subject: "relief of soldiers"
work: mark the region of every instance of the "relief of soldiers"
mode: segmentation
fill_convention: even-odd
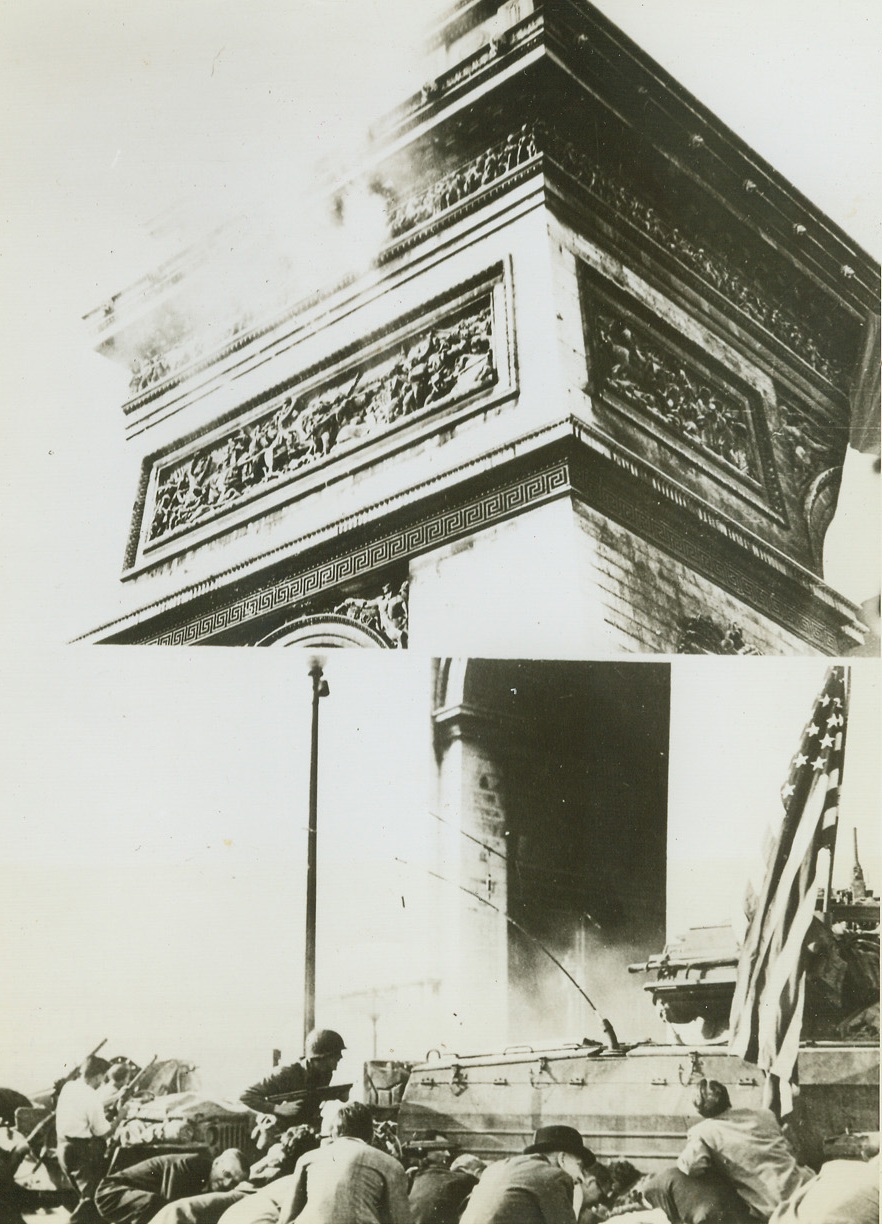
[[[160,351],[153,351],[144,355],[141,359],[135,358],[132,362],[132,375],[129,386],[133,395],[138,395],[162,381],[170,372],[170,367]]]
[[[811,431],[811,423],[808,418],[785,403],[782,407],[782,423],[776,431],[776,437],[783,445],[798,485],[802,490],[809,484],[816,474],[826,467],[833,466],[837,459],[831,443],[820,441]]]
[[[598,322],[602,348],[601,363],[606,369],[601,381],[607,387],[619,391],[627,401],[642,407],[687,439],[706,448],[744,472],[750,471],[749,433],[747,423],[737,406],[725,404],[711,388],[701,383],[680,363],[674,365],[650,345],[640,341],[631,326],[622,320],[603,318]]]
[[[371,382],[360,369],[347,383],[304,400],[288,395],[273,413],[237,429],[210,452],[196,456],[159,475],[148,537],[151,541],[242,498],[252,490],[328,456],[337,446],[368,436],[392,422],[452,396],[462,382],[464,391],[492,383],[496,376],[492,348],[492,320],[489,306],[472,318],[461,320],[449,327],[432,329],[397,355]]]
[[[515,133],[511,133],[500,143],[452,172],[426,192],[395,206],[389,213],[390,231],[395,237],[453,206],[537,154],[536,131],[537,125],[525,124]]]

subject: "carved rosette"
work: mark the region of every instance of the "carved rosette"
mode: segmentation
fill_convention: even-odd
[[[256,417],[228,429],[197,449],[158,468],[153,499],[143,537],[151,545],[218,516],[322,462],[378,436],[411,416],[448,406],[498,382],[493,330],[493,310],[489,293],[453,317],[427,328],[364,364],[351,367],[328,384],[300,394],[295,390],[273,399]]]

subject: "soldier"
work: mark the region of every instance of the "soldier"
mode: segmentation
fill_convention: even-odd
[[[347,1099],[349,1086],[342,1086],[335,1091],[328,1087],[345,1048],[342,1037],[334,1030],[318,1029],[309,1033],[306,1039],[304,1055],[298,1061],[281,1068],[270,1076],[245,1090],[240,1097],[241,1102],[256,1112],[272,1116],[283,1123],[283,1128],[304,1123],[319,1131],[321,1123],[320,1102],[329,1099]]]

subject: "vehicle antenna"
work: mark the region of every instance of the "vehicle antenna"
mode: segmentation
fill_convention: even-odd
[[[484,897],[463,885],[448,878],[428,868],[420,868],[428,874],[442,882],[453,886],[487,906],[499,914],[512,926],[548,957],[561,971],[588,1004],[599,1020],[605,1036],[605,1042],[611,1050],[619,1050],[619,1043],[611,1022],[605,1018],[580,984],[561,961],[539,939],[503,910]],[[397,856],[394,860],[408,867],[415,866]]]
[[[430,815],[445,826],[451,828],[489,853],[501,859],[508,864],[519,865],[519,860],[497,849],[465,830],[456,826],[436,812],[429,810]],[[594,927],[598,930],[603,930],[601,923],[592,915],[582,910],[582,916]]]

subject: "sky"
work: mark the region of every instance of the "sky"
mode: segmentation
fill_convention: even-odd
[[[278,223],[294,222],[313,158],[333,159],[355,142],[365,119],[419,85],[412,50],[420,8],[410,0],[128,0],[0,0],[0,307],[2,311],[0,510],[2,540],[4,848],[0,929],[5,946],[0,1081],[37,1089],[106,1035],[135,1058],[175,1054],[193,1058],[226,1087],[262,1072],[273,1045],[297,1053],[307,681],[291,652],[65,650],[63,643],[112,615],[134,490],[134,473],[121,428],[127,374],[93,352],[81,317],[169,255],[168,239],[151,236],[152,221],[183,200],[195,200],[206,224],[251,193],[278,201]],[[882,250],[879,214],[882,14],[876,0],[600,0],[605,12],[877,258]],[[414,862],[425,849],[411,816],[426,804],[425,660],[335,659],[324,717],[331,768],[322,776],[328,832],[322,994],[368,985],[393,963],[419,971],[418,933],[430,898],[423,879],[404,930],[386,848],[408,841]],[[715,921],[748,816],[758,834],[818,682],[820,664],[763,660],[718,673],[703,659],[700,672],[679,660],[675,672],[676,755],[672,757],[672,869],[680,872],[672,922]],[[856,794],[868,875],[879,888],[876,783]],[[373,865],[383,881],[365,921],[353,921],[351,899]],[[878,669],[863,665],[863,702],[878,706]],[[865,714],[869,743],[878,728],[878,709]],[[772,686],[759,706],[753,684]]]
[[[127,371],[95,354],[81,317],[158,265],[174,249],[171,238],[150,237],[155,219],[187,200],[205,227],[248,195],[271,204],[277,233],[291,236],[315,158],[332,163],[357,141],[367,117],[395,103],[421,82],[413,49],[424,7],[409,0],[157,0],[4,0],[0,5],[0,89],[3,93],[0,268],[3,350],[0,395],[6,418],[0,487],[3,570],[16,574],[2,594],[4,618],[18,645],[64,642],[114,617],[121,598],[119,576],[137,480],[136,456],[124,442],[120,404],[127,394]],[[878,117],[882,112],[882,7],[873,0],[725,0],[601,0],[599,7],[874,255],[879,257],[882,183]]]
[[[0,998],[0,1083],[35,1091],[107,1036],[109,1053],[186,1058],[200,1065],[205,1083],[232,1095],[267,1071],[273,1047],[296,1058],[301,1027],[305,840],[311,688],[307,658],[299,651],[143,651],[126,648],[70,648],[40,657],[5,658],[0,682],[15,713],[0,744],[5,799],[0,898],[4,989]],[[318,1022],[339,1025],[340,995],[436,976],[437,921],[443,900],[430,877],[433,803],[428,661],[415,655],[346,651],[329,656],[324,669],[331,690],[320,709]],[[822,660],[680,659],[673,664],[669,791],[669,934],[729,920],[743,895],[743,885],[825,670]],[[835,883],[849,882],[852,826],[858,825],[867,883],[879,890],[878,666],[861,660],[856,665],[842,804],[843,850]],[[418,1009],[381,1020],[379,1054],[418,1057],[444,1040],[468,1049],[467,1000],[464,1015],[428,1033]],[[367,1023],[348,1027],[347,1081],[372,1052]],[[590,965],[573,966],[604,997],[620,997],[632,983],[593,983]],[[629,1035],[626,1016],[612,1017],[622,1035]]]

